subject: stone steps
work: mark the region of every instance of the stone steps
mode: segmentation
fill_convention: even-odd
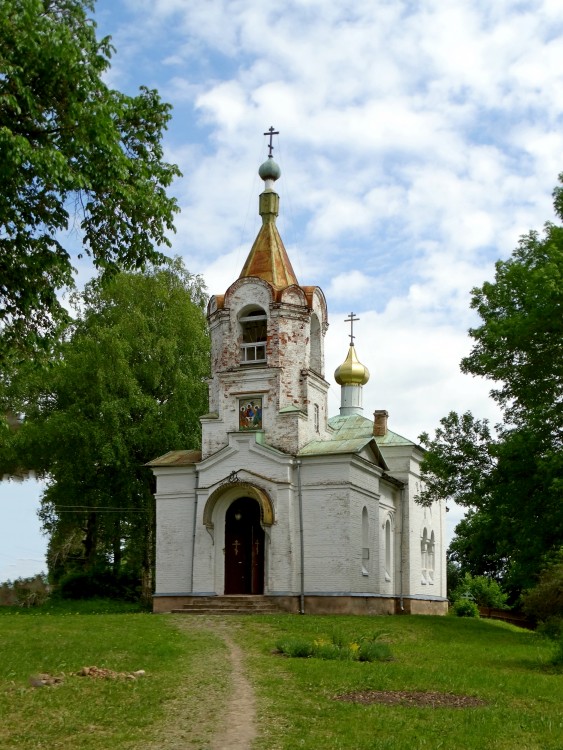
[[[212,614],[222,615],[235,614],[279,614],[285,612],[276,602],[274,597],[250,595],[242,595],[238,596],[204,596],[192,597],[179,608],[171,609],[172,613],[179,614],[205,615]]]

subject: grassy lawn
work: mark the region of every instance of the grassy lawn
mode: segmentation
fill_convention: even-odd
[[[185,722],[179,727],[167,720],[190,710],[192,720],[197,719],[201,695],[205,694],[220,707],[228,685],[227,678],[222,675],[225,659],[225,647],[221,639],[206,630],[194,630],[188,637],[168,618],[139,613],[107,614],[82,614],[84,606],[70,606],[69,612],[22,613],[0,612],[0,746],[3,750],[41,748],[57,749],[106,750],[177,747],[184,737],[191,739],[195,734]],[[71,675],[84,666],[94,666],[125,673],[143,669],[147,673],[138,679],[96,679]],[[31,687],[28,678],[41,673],[64,677],[63,683],[53,687]],[[206,713],[213,718],[213,710]]]
[[[426,617],[315,617],[283,616],[215,618],[197,618],[140,614],[74,614],[70,611],[32,614],[0,613],[0,748],[35,749],[132,750],[207,747],[229,691],[229,676],[221,626],[243,649],[256,693],[259,737],[254,750],[290,750],[301,748],[336,750],[443,748],[450,750],[561,750],[563,746],[563,675],[548,665],[551,645],[534,634],[492,621]],[[316,639],[335,635],[349,642],[381,632],[394,657],[392,661],[367,663],[286,658],[273,653],[277,640],[289,636]],[[336,695],[357,691],[437,691],[480,698],[487,704],[476,708],[439,708],[350,703],[333,700]],[[71,675],[82,667],[93,665],[127,673],[144,668],[146,675],[136,680],[103,680]],[[28,677],[40,673],[65,676],[63,683],[55,687],[31,688]]]
[[[295,748],[329,748],[333,750],[444,748],[451,750],[561,750],[563,746],[563,676],[547,665],[552,647],[533,633],[491,621],[441,617],[400,617],[378,618],[356,617],[279,617],[247,620],[236,636],[251,656],[250,661],[258,689],[262,738],[257,746],[264,750],[289,750]],[[353,641],[378,631],[386,633],[394,656],[394,661],[369,663],[290,659],[270,654],[279,636],[294,635],[317,638],[336,633]],[[347,703],[334,700],[335,696],[357,690],[384,691],[436,691],[476,697],[487,702],[483,707],[466,709],[399,706]]]

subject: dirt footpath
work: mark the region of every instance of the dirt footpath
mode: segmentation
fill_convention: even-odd
[[[170,624],[188,635],[193,645],[193,654],[185,675],[173,698],[167,700],[166,707],[167,718],[158,731],[158,739],[143,746],[143,750],[251,750],[253,742],[257,735],[256,709],[254,691],[247,674],[242,651],[230,636],[240,625],[234,621],[216,616],[172,616]]]
[[[213,739],[211,746],[212,750],[249,750],[256,735],[256,715],[254,693],[252,686],[245,673],[245,669],[241,650],[224,631],[222,636],[228,648],[231,662],[231,690],[227,705],[225,708],[223,726],[219,728]],[[219,630],[224,630],[224,626]]]

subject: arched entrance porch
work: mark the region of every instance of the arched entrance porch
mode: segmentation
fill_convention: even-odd
[[[215,591],[226,595],[243,594],[262,595],[267,590],[269,545],[268,529],[274,524],[274,507],[270,497],[266,490],[249,482],[235,480],[221,484],[208,498],[204,508],[203,521],[216,544],[215,563]]]

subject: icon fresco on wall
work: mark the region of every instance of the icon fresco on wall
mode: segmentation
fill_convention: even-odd
[[[262,398],[255,398],[251,399],[239,399],[239,431],[262,429]]]

